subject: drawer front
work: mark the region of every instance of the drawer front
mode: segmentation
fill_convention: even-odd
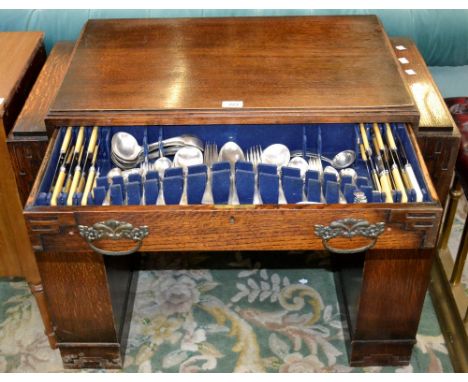
[[[218,204],[160,205],[156,203],[149,205],[90,205],[94,202],[90,196],[88,205],[84,206],[77,200],[71,205],[46,206],[51,194],[50,182],[57,164],[58,152],[65,131],[57,132],[51,142],[27,205],[25,213],[33,245],[37,251],[83,252],[93,250],[104,254],[117,255],[141,251],[292,250],[327,250],[351,253],[371,248],[386,249],[430,248],[434,246],[440,220],[441,210],[412,132],[405,130],[407,156],[419,181],[424,198],[422,202],[407,201],[403,203],[393,191],[393,203],[383,203],[385,194],[380,193],[380,202],[356,203],[337,203],[327,203],[328,198],[317,204],[298,204],[286,203],[222,205]],[[293,150],[307,141],[306,150],[320,150],[327,155],[334,152],[356,147],[350,138],[333,144],[333,138],[339,139],[340,133],[324,133],[320,140],[314,139],[314,128],[296,127],[300,139],[296,140],[288,133],[281,133],[274,129],[252,127],[249,142],[239,133],[243,130],[228,128],[211,137],[227,140],[238,140],[243,147],[255,141],[264,147],[278,139]],[[197,131],[188,127],[179,126],[170,130],[172,135]],[[216,131],[222,127],[199,127],[202,137],[207,141],[206,131]],[[364,167],[362,160],[358,158],[355,168],[359,175],[363,174]],[[154,131],[149,129],[145,132],[136,132],[146,141]],[[279,177],[283,186],[287,179]],[[325,127],[340,129],[340,125]],[[131,127],[121,129],[132,132]],[[122,130],[115,127],[114,133]],[[163,180],[160,185],[167,187]],[[261,177],[257,171],[257,180]]]
[[[121,252],[154,251],[277,250],[324,250],[356,252],[373,247],[379,249],[430,248],[434,246],[440,218],[440,208],[364,208],[303,206],[305,208],[274,208],[196,209],[161,207],[138,208],[127,211],[91,211],[27,214],[27,220],[35,251],[87,252],[93,250],[114,254]],[[127,223],[127,232],[136,231],[135,236],[122,236],[115,240],[110,237],[121,228],[125,228],[123,223]],[[100,233],[105,233],[101,239],[93,239]],[[85,231],[95,232],[87,237]]]

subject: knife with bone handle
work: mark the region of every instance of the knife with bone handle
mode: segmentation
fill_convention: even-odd
[[[396,189],[401,192],[401,203],[407,203],[408,199],[404,182],[400,173],[402,168],[401,164],[399,160],[397,151],[390,125],[386,122],[385,127],[386,136],[389,149],[388,150],[392,175],[395,183]]]
[[[366,129],[363,123],[360,123],[360,130],[361,134],[362,142],[361,146],[363,146],[369,163],[371,168],[372,176],[373,177],[376,189],[380,192],[382,192],[382,190],[377,171],[372,157],[373,155],[372,149],[369,143],[367,136]],[[361,154],[362,156],[362,152],[361,150]]]
[[[411,189],[412,187],[411,183],[408,178],[404,167],[400,157],[403,153],[401,154],[398,153],[398,149],[396,144],[395,141],[391,127],[389,124],[386,124],[386,134],[387,140],[389,144],[390,151],[394,153],[397,162],[400,169],[403,180],[404,183],[407,189]]]
[[[52,192],[56,183],[60,170],[66,159],[72,134],[72,129],[73,129],[70,125],[67,129],[63,139],[59,154],[59,156],[50,187],[50,192]]]
[[[81,203],[82,206],[86,206],[88,201],[88,196],[91,190],[94,186],[95,185],[96,173],[96,162],[99,149],[99,142],[95,147],[93,155],[92,160],[87,177],[86,183],[84,189],[82,198]]]
[[[392,169],[389,158],[388,151],[385,145],[381,134],[380,129],[377,123],[373,123],[371,131],[371,136],[373,140],[376,152],[380,153],[380,155],[383,161],[384,166],[388,170],[390,182],[393,189],[397,190],[395,179],[394,181]]]
[[[373,167],[370,171],[369,164],[370,160],[368,158],[363,144],[358,142],[358,143],[360,150],[361,156],[366,166],[367,172],[373,184],[375,190],[377,190],[380,192],[382,192],[379,180],[377,173]]]
[[[84,128],[85,127],[81,126],[77,135],[73,155],[68,174],[65,186],[64,192],[68,193],[70,189],[73,177],[73,169],[75,169],[79,159],[80,154],[84,139]]]
[[[402,160],[404,164],[404,171],[406,175],[408,183],[410,189],[414,189],[416,196],[416,202],[423,202],[423,195],[415,174],[411,164],[410,164],[406,154],[406,152],[398,134],[397,136],[397,146]]]
[[[87,150],[83,165],[81,168],[81,175],[78,187],[76,192],[82,192],[85,186],[87,174],[91,166],[91,162],[92,162],[97,142],[98,134],[99,130],[98,126],[94,126],[88,143]]]
[[[77,189],[80,178],[81,172],[81,167],[82,169],[81,163],[84,151],[84,146],[82,146],[80,152],[78,160],[74,173],[68,194],[67,200],[66,202],[67,206],[69,206],[73,205],[73,198]],[[71,174],[72,170],[71,168],[69,174]]]
[[[55,207],[57,204],[57,199],[62,189],[65,182],[67,172],[71,162],[72,157],[74,150],[74,146],[70,146],[66,155],[65,160],[61,167],[52,193],[50,205]]]
[[[380,182],[382,190],[385,195],[385,203],[393,203],[392,188],[389,172],[385,167],[383,160],[378,148],[378,144],[375,135],[371,138],[373,138],[373,143],[375,147],[376,151],[374,156],[376,161],[376,166],[379,174]]]

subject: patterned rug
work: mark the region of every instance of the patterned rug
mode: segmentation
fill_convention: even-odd
[[[252,258],[244,258],[242,254],[234,254],[229,269],[206,269],[145,271],[140,273],[123,372],[448,372],[452,371],[445,344],[429,297],[427,295],[410,366],[399,368],[385,367],[349,368],[332,272],[325,269],[266,269],[261,262],[252,263]],[[0,284],[0,372],[64,372],[58,350],[54,351],[48,347],[38,310],[25,282],[2,280]]]

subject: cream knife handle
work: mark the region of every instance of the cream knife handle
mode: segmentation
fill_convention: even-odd
[[[374,179],[374,182],[377,188],[377,191],[382,192],[382,189],[380,183],[379,178],[376,172],[375,171],[371,171],[373,179]]]
[[[416,195],[416,202],[422,202],[423,200],[423,195],[420,187],[418,182],[411,165],[406,163],[405,167],[407,175],[412,187],[415,191]]]
[[[393,199],[391,189],[389,175],[387,171],[383,171],[380,175],[381,185],[383,193],[384,191],[385,197],[385,202],[388,203],[393,203]]]
[[[60,151],[61,153],[65,153],[66,152],[71,139],[72,133],[72,127],[70,126],[68,127],[63,140],[62,143]]]
[[[80,152],[81,148],[84,138],[84,127],[82,126],[80,126],[75,145],[75,153],[77,154]]]
[[[385,124],[386,128],[386,133],[387,141],[389,144],[391,150],[396,151],[397,149],[397,148],[390,125],[387,123]]]
[[[370,150],[370,147],[366,132],[365,128],[363,123],[360,123],[360,130],[362,138],[362,141],[365,149],[368,154]]]
[[[96,126],[94,126],[90,139],[88,145],[87,153],[90,155],[94,152],[94,148],[96,144],[98,135],[98,127]]]
[[[81,172],[81,168],[78,166],[75,171],[71,185],[69,195],[68,193],[67,202],[67,206],[72,206],[73,204],[73,197],[77,188],[80,177]]]
[[[408,200],[405,188],[401,177],[397,167],[393,167],[392,169],[392,173],[396,188],[398,190],[401,192],[401,201],[402,203],[406,203],[409,201]]]
[[[65,168],[63,166],[61,169],[58,177],[52,194],[51,199],[50,205],[52,206],[56,206],[57,204],[57,199],[59,194],[62,189],[65,180],[66,174]]]
[[[82,207],[87,205],[88,196],[90,192],[94,181],[95,169],[94,167],[91,167],[89,173],[84,190],[81,202]]]
[[[379,150],[384,150],[385,148],[382,138],[381,133],[379,127],[377,123],[373,123],[373,130],[375,134],[376,139],[379,147]]]

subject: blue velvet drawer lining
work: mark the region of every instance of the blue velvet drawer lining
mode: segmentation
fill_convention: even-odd
[[[99,152],[96,166],[99,170],[99,177],[96,181],[96,186],[88,199],[88,205],[101,205],[106,198],[111,205],[154,205],[164,196],[165,204],[179,204],[185,189],[187,204],[201,204],[210,172],[212,195],[214,204],[227,204],[232,187],[231,180],[235,186],[236,194],[239,204],[253,204],[256,188],[263,204],[281,204],[281,192],[284,196],[282,203],[292,204],[306,201],[316,203],[325,203],[332,204],[342,202],[352,203],[354,199],[354,191],[358,188],[366,195],[368,202],[380,203],[384,201],[384,196],[373,189],[365,165],[360,156],[356,138],[359,134],[358,124],[296,124],[294,125],[210,125],[168,126],[117,126],[99,127]],[[204,165],[189,169],[189,173],[185,177],[181,169],[173,168],[168,170],[162,180],[156,172],[147,173],[145,180],[135,174],[125,183],[122,177],[114,177],[110,185],[107,180],[107,174],[114,166],[110,158],[110,143],[113,135],[120,131],[131,133],[143,148],[147,156],[147,144],[183,134],[193,134],[205,142],[216,143],[219,150],[226,141],[235,141],[245,152],[254,145],[260,145],[264,149],[271,144],[280,143],[284,144],[292,151],[298,150],[316,153],[330,157],[343,150],[352,149],[357,153],[357,159],[353,166],[358,175],[357,182],[353,185],[350,179],[343,177],[340,183],[333,175],[325,174],[322,183],[319,179],[319,174],[311,170],[306,173],[305,180],[301,178],[297,169],[285,168],[281,171],[262,164],[255,172],[251,163],[237,162],[233,181],[228,163],[216,163],[211,172]],[[421,188],[424,202],[431,201],[424,178],[407,130],[404,124],[395,123],[391,125],[394,135],[399,137]],[[59,157],[59,151],[66,129],[61,127],[39,190],[35,205],[49,205],[51,196],[50,188],[54,171]],[[58,205],[65,205],[67,194],[61,193],[58,199]],[[406,190],[410,201],[415,201],[415,190]],[[393,200],[398,203],[401,199],[401,193],[393,191]],[[89,138],[92,128],[88,126],[85,130],[85,144]],[[80,205],[82,194],[76,194],[74,200],[74,205]],[[79,127],[74,127],[72,142],[76,137]],[[327,162],[322,162],[323,168],[327,166]]]

